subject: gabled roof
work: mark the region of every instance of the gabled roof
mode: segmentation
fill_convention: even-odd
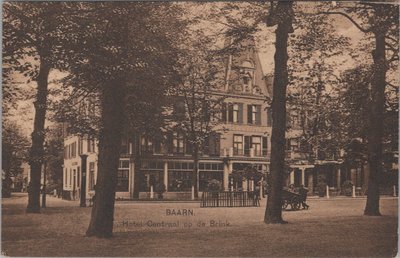
[[[259,54],[256,47],[254,39],[247,39],[240,42],[240,46],[237,47],[235,52],[234,50],[227,59],[226,66],[226,78],[230,85],[229,89],[231,89],[239,78],[240,73],[245,73],[248,71],[254,71],[254,76],[253,87],[258,87],[263,95],[268,97],[272,97],[272,77],[264,75],[263,67],[262,67]]]

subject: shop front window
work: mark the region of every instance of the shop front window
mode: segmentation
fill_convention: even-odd
[[[95,182],[95,163],[93,162],[89,162],[89,190],[94,190]]]
[[[168,180],[169,184],[168,189],[169,191],[174,192],[191,191],[192,180],[193,172],[192,170],[183,170],[179,171],[173,170],[168,172]]]
[[[157,191],[157,186],[162,183],[164,182],[164,175],[163,170],[164,162],[160,161],[148,161],[144,160],[141,164],[141,169],[139,174],[138,172],[138,176],[137,179],[139,182],[139,191],[142,192],[149,192],[151,188],[152,185],[153,187],[153,191]]]
[[[199,166],[199,191],[207,191],[209,182],[214,179],[219,181],[221,185],[222,188],[223,184],[223,164],[221,163],[200,163]]]

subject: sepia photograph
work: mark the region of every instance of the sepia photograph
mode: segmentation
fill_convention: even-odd
[[[399,117],[399,1],[296,1],[2,1],[2,114],[1,255],[5,257],[398,257]]]

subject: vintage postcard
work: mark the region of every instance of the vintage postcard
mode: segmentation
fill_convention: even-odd
[[[224,2],[198,1],[105,1],[97,2],[55,1],[4,1],[2,5],[2,171],[1,252],[4,257],[397,257],[398,235],[399,15],[399,3],[394,1],[228,1]]]

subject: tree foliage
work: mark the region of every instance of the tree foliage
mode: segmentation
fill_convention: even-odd
[[[223,52],[215,48],[215,39],[208,37],[200,31],[196,30],[191,32],[191,36],[186,45],[182,45],[179,62],[178,83],[177,87],[169,91],[171,98],[174,103],[171,115],[171,120],[172,130],[180,133],[186,136],[187,146],[191,146],[191,153],[194,160],[194,164],[192,185],[194,188],[194,198],[198,197],[197,183],[199,154],[206,152],[205,147],[208,146],[210,141],[218,141],[216,131],[224,129],[215,127],[221,122],[222,117],[221,115],[223,103],[225,96],[222,90],[225,83],[225,78],[223,72],[224,59]]]
[[[357,27],[361,31],[373,37],[374,46],[371,52],[373,62],[371,72],[372,70],[370,94],[371,98],[368,121],[369,125],[367,134],[368,146],[368,152],[369,176],[366,209],[364,211],[364,215],[380,215],[379,206],[379,179],[382,175],[383,129],[385,102],[385,91],[387,83],[387,77],[389,68],[393,65],[392,62],[398,62],[399,58],[398,54],[399,12],[398,4],[372,3],[367,2],[349,6],[345,3],[325,13],[326,14],[340,15],[345,17]]]
[[[14,122],[7,121],[3,121],[2,128],[2,169],[5,173],[5,177],[14,177],[22,173],[22,163],[27,160],[28,156],[27,150],[29,146],[30,142],[24,134],[20,126]]]
[[[98,136],[99,141],[98,168],[96,187],[96,198],[92,211],[92,218],[87,232],[88,236],[108,237],[112,236],[116,181],[119,158],[119,150],[124,128],[128,125],[135,129],[144,128],[146,122],[140,119],[139,113],[143,111],[151,112],[153,109],[138,104],[139,96],[142,104],[149,102],[154,103],[157,99],[150,100],[149,97],[161,96],[158,92],[155,96],[147,95],[166,86],[170,82],[173,75],[176,52],[172,51],[182,26],[178,18],[180,9],[169,3],[105,2],[78,3],[79,17],[75,21],[75,28],[67,39],[66,49],[71,55],[68,67],[70,74],[63,80],[73,87],[80,94],[97,94],[100,104]]]
[[[297,130],[301,130],[301,143],[302,151],[307,155],[307,159],[312,162],[316,158],[323,158],[322,156],[316,157],[317,154],[332,152],[332,148],[336,143],[331,141],[331,139],[337,139],[333,135],[339,132],[335,122],[337,114],[334,114],[337,97],[335,91],[339,85],[339,68],[345,61],[337,57],[345,53],[349,46],[349,39],[338,34],[331,20],[325,19],[327,17],[310,14],[307,5],[298,4],[296,9],[298,14],[295,25],[297,31],[291,36],[290,61],[290,83],[288,97],[289,120],[288,129]],[[323,8],[325,4],[320,4],[314,8]]]
[[[3,64],[9,71],[16,71],[27,77],[27,83],[34,82],[37,84],[37,89],[34,102],[35,110],[34,129],[32,135],[32,143],[29,160],[31,168],[31,183],[27,208],[27,212],[40,212],[39,198],[41,169],[43,160],[43,145],[45,136],[44,125],[46,117],[48,92],[48,78],[51,69],[62,67],[65,68],[66,63],[64,58],[66,53],[60,44],[69,34],[70,24],[68,20],[70,16],[66,14],[70,6],[60,2],[37,2],[33,3],[23,2],[8,2],[3,5],[4,14],[3,21]],[[10,88],[9,93],[16,91]]]

